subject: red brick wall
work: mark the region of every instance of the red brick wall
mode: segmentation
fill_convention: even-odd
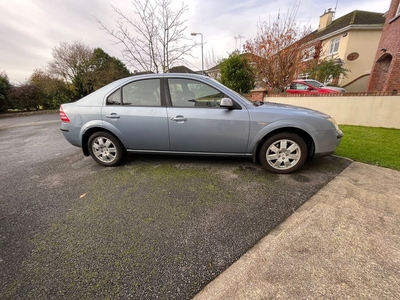
[[[399,6],[400,0],[392,0],[389,10],[387,14],[385,23],[375,59],[375,63],[371,74],[367,89],[369,91],[400,91],[400,16],[396,16],[396,12]]]
[[[264,101],[264,97],[266,96],[267,92],[267,90],[265,89],[261,89],[257,90],[252,90],[250,93],[251,96],[249,97],[251,101]]]

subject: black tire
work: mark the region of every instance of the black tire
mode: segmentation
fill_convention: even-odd
[[[90,154],[95,161],[100,164],[104,166],[116,166],[122,162],[126,155],[126,150],[121,143],[118,138],[111,134],[106,132],[101,131],[95,133],[91,135],[88,141],[88,149]]]
[[[296,171],[303,166],[307,158],[308,152],[307,146],[305,142],[301,137],[294,133],[284,132],[272,136],[266,140],[260,149],[259,154],[259,159],[263,168],[272,173],[285,174],[291,173]]]

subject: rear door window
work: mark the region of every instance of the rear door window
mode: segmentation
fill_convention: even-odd
[[[160,79],[148,79],[146,80],[141,80],[132,82],[126,85],[122,89],[122,105],[137,106],[161,106],[160,87]]]

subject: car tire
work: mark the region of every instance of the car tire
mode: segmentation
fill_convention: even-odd
[[[104,166],[115,166],[121,163],[121,161],[125,158],[126,154],[126,150],[121,143],[118,138],[111,134],[106,132],[101,131],[95,133],[91,135],[88,141],[88,149],[90,154],[95,161],[100,164]]]
[[[291,173],[296,171],[303,166],[307,158],[307,146],[304,140],[299,135],[292,133],[287,132],[274,135],[268,138],[263,144],[259,152],[259,160],[263,168],[272,173],[285,174]]]

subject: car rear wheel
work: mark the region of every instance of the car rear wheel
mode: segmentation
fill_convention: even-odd
[[[125,149],[119,140],[114,136],[106,132],[96,132],[90,136],[88,143],[89,152],[94,160],[98,163],[105,166],[115,166],[119,164],[124,158],[126,153]]]
[[[303,166],[307,158],[307,146],[304,140],[296,134],[292,133],[279,133],[267,139],[262,146],[259,153],[259,159],[263,168],[273,173],[286,174],[294,172]]]

